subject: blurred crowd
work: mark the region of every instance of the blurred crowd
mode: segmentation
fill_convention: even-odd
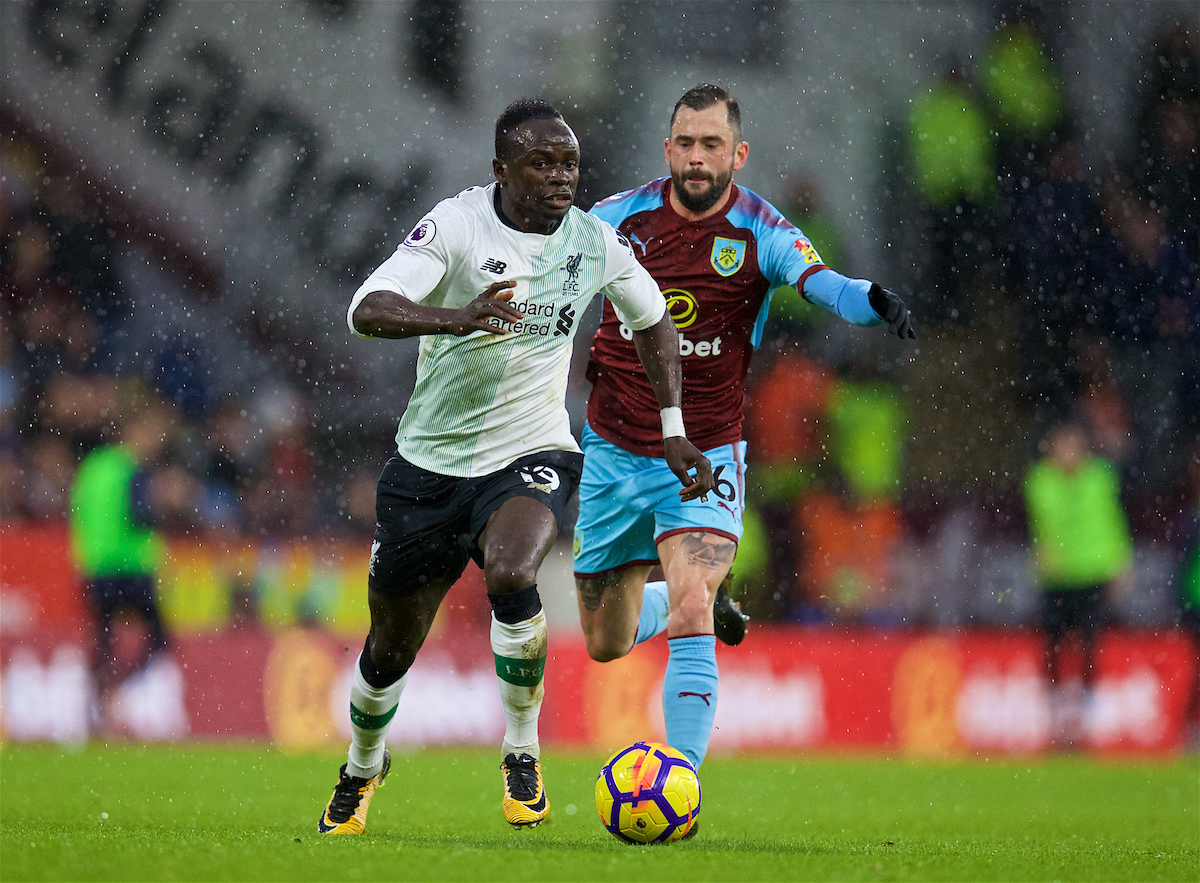
[[[101,207],[88,203],[82,182],[66,174],[51,174],[20,145],[9,144],[5,152],[5,188],[0,197],[0,291],[3,321],[0,330],[0,518],[7,523],[64,520],[75,468],[88,453],[117,438],[135,403],[150,394],[168,405],[172,417],[157,468],[187,476],[192,488],[191,516],[173,515],[166,529],[189,532],[233,531],[269,540],[323,532],[371,534],[375,475],[318,481],[320,446],[313,434],[317,416],[305,388],[286,371],[247,373],[235,387],[221,382],[217,364],[224,358],[240,360],[236,344],[170,329],[169,311],[154,306],[154,299],[169,296],[121,271],[145,259],[137,245],[115,232]]]
[[[897,140],[889,212],[896,259],[887,277],[912,305],[921,336],[919,354],[903,365],[884,349],[844,341],[833,324],[787,289],[778,294],[765,348],[754,370],[747,406],[752,511],[738,571],[751,611],[760,617],[890,624],[1035,623],[1039,585],[1028,499],[1028,477],[1064,426],[1080,430],[1091,454],[1113,465],[1119,478],[1119,506],[1138,550],[1105,600],[1110,617],[1132,623],[1168,623],[1189,602],[1183,573],[1195,552],[1200,458],[1200,49],[1186,22],[1170,22],[1157,37],[1129,88],[1136,97],[1127,144],[1101,167],[1085,163],[1084,132],[1055,58],[1055,20],[1043,5],[1004,4],[983,51],[970,58],[947,54],[936,77],[913,94]],[[819,181],[800,173],[789,177],[788,212],[830,264],[853,274]]]
[[[1200,61],[1196,33],[1177,23],[1162,32],[1136,76],[1137,103],[1126,149],[1103,169],[1084,163],[1083,138],[1046,20],[1015,12],[1002,16],[982,56],[954,59],[902,109],[906,130],[885,196],[903,258],[887,277],[913,307],[920,335],[918,354],[906,363],[872,345],[847,345],[843,333],[790,290],[779,291],[748,391],[746,434],[751,452],[746,531],[734,573],[747,610],[757,619],[889,625],[1027,624],[1036,620],[1036,585],[1025,491],[1027,474],[1049,449],[1046,441],[1061,424],[1080,428],[1091,454],[1113,465],[1134,553],[1112,610],[1129,622],[1167,623],[1178,617],[1183,573],[1195,546],[1200,490]],[[200,537],[235,535],[266,543],[338,536],[368,542],[374,526],[374,487],[391,430],[354,429],[373,438],[343,442],[327,436],[309,384],[281,359],[238,386],[220,379],[230,341],[148,326],[145,301],[159,295],[133,269],[146,263],[139,244],[115,229],[82,180],[48,165],[35,148],[17,139],[4,144],[4,186],[0,201],[0,523],[66,522],[75,473],[88,454],[120,439],[124,421],[149,395],[171,414],[164,447],[147,466],[174,489],[175,504],[154,515],[161,530]],[[817,179],[799,173],[785,177],[785,194],[769,194],[805,232],[831,267],[857,273]],[[269,349],[271,335],[250,330],[239,345]],[[374,455],[346,457],[348,447],[370,443]]]

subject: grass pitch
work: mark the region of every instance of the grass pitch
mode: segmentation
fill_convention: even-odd
[[[266,747],[189,746],[91,746],[82,750],[7,745],[0,753],[0,876],[5,880],[478,880],[482,881],[607,880],[1199,880],[1200,876],[1200,765],[1195,754],[1170,762],[1114,762],[1083,757],[946,763],[895,759],[771,758],[711,758],[702,769],[703,798],[699,836],[689,842],[655,847],[624,846],[600,826],[593,805],[593,783],[603,757],[551,753],[542,759],[552,808],[550,819],[537,829],[514,831],[501,821],[499,760],[494,750],[426,750],[394,754],[392,773],[371,807],[367,834],[358,838],[322,838],[315,823],[332,789],[342,756],[290,756]]]

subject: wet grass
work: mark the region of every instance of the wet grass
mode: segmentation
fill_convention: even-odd
[[[475,749],[396,752],[389,781],[373,802],[366,836],[323,839],[314,827],[343,759],[330,755],[292,756],[264,747],[94,745],[83,749],[9,745],[0,752],[0,876],[5,880],[839,880],[1200,880],[1200,765],[1195,754],[1167,762],[1112,762],[1082,757],[950,763],[831,757],[711,758],[702,769],[703,801],[699,836],[688,842],[659,847],[630,847],[613,840],[599,824],[591,801],[595,774],[603,762],[602,756],[550,754],[543,758],[552,817],[536,830],[513,831],[499,817],[500,776],[495,752]]]

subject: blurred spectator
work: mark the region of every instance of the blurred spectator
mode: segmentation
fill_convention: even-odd
[[[359,471],[351,476],[348,482],[338,497],[337,506],[340,517],[339,522],[348,534],[368,540],[373,539],[376,522],[376,495],[378,484],[378,475],[371,471]]]
[[[996,163],[991,124],[976,98],[970,82],[959,64],[948,65],[939,81],[914,100],[910,120],[910,158],[924,208],[927,237],[930,249],[929,278],[923,281],[923,292],[929,300],[926,313],[933,320],[966,321],[971,291],[985,254],[981,248],[987,228],[987,211],[995,195]]]
[[[261,437],[250,420],[250,415],[240,402],[234,401],[218,406],[204,423],[201,432],[204,448],[201,458],[200,470],[204,475],[203,509],[206,522],[215,528],[238,530],[243,524],[242,500],[245,490],[253,484],[262,473]]]
[[[51,520],[60,521],[66,517],[69,508],[68,495],[78,461],[65,440],[53,435],[43,434],[32,439],[27,448],[22,463],[19,494],[22,514],[30,520]]]
[[[757,618],[778,619],[787,617],[797,602],[797,569],[801,551],[798,537],[794,530],[792,514],[797,498],[817,484],[817,473],[826,448],[828,401],[838,379],[832,370],[806,357],[798,340],[785,336],[777,339],[759,353],[764,364],[756,366],[747,388],[745,430],[750,460],[747,479],[753,490],[747,495],[758,515],[768,549],[766,575],[756,582],[759,592],[746,591],[742,598],[746,611]],[[747,580],[748,575],[739,567],[739,581]]]
[[[904,533],[902,519],[893,504],[900,491],[906,417],[897,390],[864,359],[847,361],[843,377],[805,355],[802,341],[783,335],[767,346],[748,386],[745,429],[751,459],[747,479],[767,547],[766,576],[758,580],[739,570],[745,606],[758,618],[853,622],[867,616],[870,608],[884,603],[892,550]]]
[[[1141,442],[1136,461],[1139,484],[1152,488],[1169,488],[1175,484],[1173,476],[1180,474],[1175,436],[1178,420],[1177,402],[1188,367],[1180,335],[1187,336],[1187,328],[1173,318],[1197,298],[1190,260],[1179,242],[1169,235],[1160,214],[1144,199],[1116,181],[1106,187],[1102,201],[1104,235],[1088,257],[1087,318],[1091,331],[1105,339],[1111,375],[1130,406],[1135,432]]]
[[[853,499],[865,503],[897,500],[900,494],[905,438],[907,434],[907,416],[899,393],[894,384],[882,377],[865,358],[850,360],[842,371],[842,382],[830,392],[829,404],[829,425],[830,457]]]
[[[1196,235],[1200,220],[1200,189],[1197,139],[1200,128],[1200,51],[1187,24],[1178,19],[1168,23],[1157,39],[1138,73],[1139,98],[1135,121],[1134,142],[1135,168],[1138,181],[1162,210],[1173,233],[1189,240]]]
[[[1139,115],[1139,122],[1145,122],[1145,117],[1156,103],[1182,98],[1189,99],[1200,97],[1200,47],[1196,46],[1189,24],[1181,18],[1176,18],[1165,25],[1145,63],[1145,67],[1140,76],[1142,87],[1141,111]]]
[[[793,528],[803,539],[797,567],[804,590],[803,600],[792,610],[792,617],[801,621],[825,621],[840,624],[871,622],[873,612],[883,613],[887,607],[887,596],[892,556],[904,534],[902,519],[896,508],[887,502],[858,502],[835,490],[837,483],[832,481],[826,489],[807,494],[796,502]]]
[[[4,239],[3,260],[0,264],[0,285],[6,310],[16,312],[31,305],[48,289],[60,292],[65,287],[52,280],[53,252],[50,232],[44,225],[32,219],[12,219]]]
[[[167,643],[156,596],[157,573],[166,551],[155,524],[191,519],[195,489],[187,475],[164,465],[162,459],[178,420],[170,407],[154,397],[146,396],[130,404],[121,417],[120,442],[100,447],[83,459],[72,487],[70,519],[72,545],[77,567],[84,578],[95,617],[96,641],[93,670],[98,692],[97,724],[103,732],[110,724],[110,702],[116,687],[129,675],[144,668]],[[118,656],[115,643],[117,616],[132,613],[143,623],[146,635],[131,660]]]
[[[86,375],[59,373],[48,378],[36,409],[36,424],[41,432],[61,437],[68,445],[75,458],[80,458],[105,441],[111,427],[111,419],[119,395],[119,382],[115,377],[100,374]]]
[[[314,529],[319,522],[318,511],[319,500],[314,485],[314,458],[308,442],[308,430],[312,423],[311,407],[305,397],[288,385],[267,386],[255,396],[251,419],[257,421],[256,431],[261,433],[261,463],[254,480],[247,485],[243,493],[244,524],[247,530],[261,537],[302,536]]]
[[[1159,104],[1152,119],[1153,128],[1140,143],[1135,169],[1138,182],[1160,210],[1171,233],[1193,247],[1200,239],[1200,97],[1187,100],[1181,98]]]
[[[209,391],[205,375],[213,372],[206,369],[196,340],[185,334],[180,333],[165,337],[153,359],[154,388],[179,406],[184,417],[192,422],[202,420],[208,404]]]
[[[1140,95],[1134,146],[1134,179],[1149,203],[1160,213],[1168,235],[1179,243],[1190,279],[1190,294],[1166,290],[1159,324],[1180,372],[1179,383],[1174,391],[1180,431],[1186,436],[1200,431],[1200,51],[1188,26],[1180,20],[1171,21],[1158,38],[1139,75]]]
[[[1109,375],[1107,351],[1102,341],[1096,341],[1082,351],[1077,359],[1079,373],[1090,379],[1077,401],[1080,422],[1091,441],[1094,451],[1100,456],[1124,471],[1133,461],[1138,448],[1139,439],[1135,432],[1130,407],[1121,390]]]
[[[1070,362],[1070,347],[1083,343],[1079,336],[1087,331],[1086,280],[1089,251],[1095,245],[1100,224],[1100,213],[1087,180],[1078,138],[1066,134],[1051,139],[1043,174],[1034,174],[1020,181],[1011,200],[1011,218],[1005,235],[1011,284],[1016,288],[1020,305],[1019,343],[1029,399],[1034,402],[1036,417],[1042,431],[1065,416],[1069,403],[1077,397],[1084,382]]]
[[[1041,24],[1039,10],[1030,4],[1017,4],[1005,14],[985,48],[981,65],[982,79],[988,96],[999,136],[999,172],[1012,184],[1038,167],[1041,153],[1055,130],[1065,117],[1067,103],[1062,77],[1050,59],[1040,30]]]
[[[65,176],[57,175],[49,178],[40,195],[42,221],[49,231],[53,245],[52,273],[59,282],[78,294],[83,307],[102,331],[102,337],[108,346],[120,333],[120,325],[128,314],[128,306],[121,290],[121,284],[113,268],[112,234],[97,211],[88,207],[82,187]]]
[[[1043,594],[1042,626],[1046,636],[1045,665],[1050,685],[1051,732],[1054,743],[1074,745],[1082,739],[1085,711],[1090,705],[1095,673],[1095,640],[1101,621],[1103,600],[1110,584],[1130,571],[1133,559],[1132,541],[1120,494],[1120,484],[1116,471],[1105,461],[1090,454],[1086,435],[1077,424],[1063,423],[1051,430],[1043,444],[1044,456],[1031,467],[1024,486],[1030,537],[1039,584]],[[1082,691],[1065,681],[1062,662],[1068,638],[1077,642],[1082,656],[1081,669]]]

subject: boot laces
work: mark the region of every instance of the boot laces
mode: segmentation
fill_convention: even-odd
[[[505,758],[505,764],[507,768],[507,781],[510,794],[513,798],[524,802],[536,799],[538,792],[538,773],[536,767],[536,759],[527,754],[518,755],[510,754]]]
[[[344,765],[340,771],[339,781],[330,802],[328,815],[331,820],[340,824],[351,818],[358,807],[361,799],[361,790],[370,780],[346,775],[346,769]]]

